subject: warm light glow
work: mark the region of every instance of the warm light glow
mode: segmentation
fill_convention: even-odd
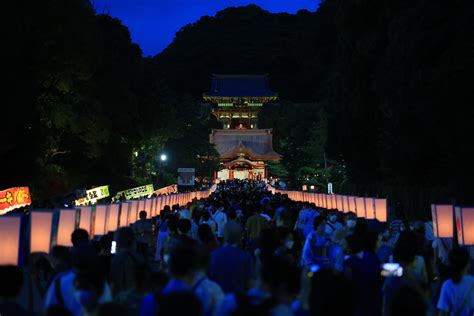
[[[459,244],[462,246],[474,246],[474,208],[472,207],[466,208],[468,207],[455,207],[456,221],[456,225],[458,237]]]
[[[387,200],[385,199],[374,199],[375,213],[376,219],[381,222],[386,222],[387,220]]]
[[[91,235],[92,221],[92,207],[88,206],[82,206],[84,207],[79,207],[80,211],[80,215],[79,228],[84,229],[90,234],[91,238],[94,237]]]
[[[341,195],[336,195],[336,207],[339,211],[343,212],[344,211],[343,200],[343,196]]]
[[[434,237],[439,238],[452,238],[454,230],[453,226],[454,216],[454,209],[453,205],[440,205],[432,204],[431,206],[433,226],[433,231]]]
[[[97,205],[95,211],[94,233],[95,236],[100,235],[105,235],[107,232],[107,205]]]
[[[375,219],[375,213],[374,198],[365,198],[365,202],[366,218],[369,219]]]
[[[129,224],[129,211],[131,203],[129,202],[121,202],[120,213],[119,227],[127,227]]]
[[[356,213],[356,208],[355,197],[353,196],[349,196],[347,197],[348,199],[348,205],[350,212],[352,212]]]
[[[20,238],[21,218],[18,216],[2,216],[0,219],[0,265],[18,265],[20,242]]]
[[[150,198],[149,198],[145,200],[145,206],[144,208],[147,213],[147,217],[148,219],[152,218],[153,214],[152,213],[152,204],[153,200]]]
[[[355,200],[356,207],[356,211],[357,217],[366,217],[365,202],[364,198],[362,197],[356,197]]]
[[[118,228],[119,216],[120,204],[110,204],[109,206],[108,204],[107,224],[107,231],[110,232],[116,231]]]
[[[60,209],[59,212],[59,218],[56,245],[70,247],[72,246],[71,237],[72,232],[76,229],[76,216],[77,212],[76,209]]]
[[[130,200],[129,218],[129,226],[137,221],[138,213],[138,200],[132,200],[131,202]]]
[[[30,214],[30,252],[42,252],[49,253],[51,246],[51,237],[52,229],[53,215],[52,211],[32,211]]]

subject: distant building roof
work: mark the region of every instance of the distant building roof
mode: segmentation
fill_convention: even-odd
[[[269,89],[268,80],[268,74],[253,75],[245,74],[233,75],[213,74],[212,79],[211,91],[202,95],[206,98],[211,99],[217,97],[267,97],[265,98],[272,97],[276,98],[277,94]]]
[[[215,145],[221,159],[233,159],[236,157],[246,157],[253,160],[277,160],[281,159],[281,156],[273,150],[272,139],[272,133],[271,129],[230,129],[226,130],[220,129],[213,129],[210,135],[210,142]]]

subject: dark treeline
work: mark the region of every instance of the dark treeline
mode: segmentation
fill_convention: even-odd
[[[127,28],[108,15],[97,15],[87,0],[49,1],[16,1],[14,14],[7,16],[10,22],[8,64],[5,109],[1,128],[2,142],[0,153],[8,174],[1,177],[2,186],[35,180],[38,188],[53,187],[58,181],[66,188],[105,183],[121,187],[151,180],[155,169],[153,157],[164,148],[175,153],[169,169],[171,173],[175,167],[198,166],[204,174],[213,167],[196,159],[196,154],[208,155],[212,151],[207,142],[208,110],[199,104],[202,93],[209,90],[211,73],[270,73],[271,88],[280,94],[279,103],[265,108],[260,117],[260,127],[274,128],[275,149],[284,156],[282,163],[271,168],[275,174],[287,175],[291,184],[313,183],[322,189],[327,180],[334,181],[337,192],[387,196],[402,201],[411,213],[425,214],[430,202],[474,203],[472,158],[474,154],[472,121],[474,93],[471,76],[474,72],[474,2],[465,0],[325,0],[314,14],[303,10],[295,14],[271,14],[255,6],[226,9],[182,28],[171,45],[154,58],[142,58],[140,48],[132,43]]]
[[[142,57],[140,46],[132,43],[128,29],[117,19],[96,12],[88,0],[58,0],[36,1],[21,0],[10,3],[12,13],[6,16],[8,50],[3,50],[7,55],[6,82],[2,113],[0,157],[2,162],[1,188],[16,185],[31,185],[35,198],[63,194],[73,189],[109,184],[112,190],[129,188],[135,185],[155,182],[159,155],[166,147],[171,160],[166,167],[169,182],[175,183],[175,167],[204,166],[196,160],[196,154],[209,154],[207,130],[208,117],[188,94],[176,93],[169,89],[150,60]],[[188,139],[192,144],[179,148],[179,154],[173,154],[178,140],[187,145]]]
[[[474,176],[474,169],[472,165],[474,128],[472,123],[474,92],[471,81],[474,68],[474,1],[410,0],[325,0],[316,13],[301,11],[296,15],[268,13],[255,6],[225,9],[213,17],[205,17],[181,30],[172,44],[154,60],[173,89],[188,92],[197,97],[207,89],[211,73],[254,73],[263,72],[271,74],[271,87],[280,94],[280,105],[267,107],[261,116],[261,127],[274,127],[275,149],[285,156],[283,164],[294,184],[306,181],[322,184],[321,179],[330,179],[336,183],[338,192],[387,196],[403,202],[411,214],[426,215],[430,202],[474,203],[474,187],[470,183]],[[314,104],[293,104],[286,100]],[[329,169],[324,170],[324,157]]]

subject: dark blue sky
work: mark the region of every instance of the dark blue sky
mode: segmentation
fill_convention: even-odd
[[[202,0],[93,0],[97,13],[107,13],[122,20],[122,23],[128,27],[131,33],[133,41],[139,44],[142,49],[145,56],[150,55],[154,55],[162,51],[166,46],[172,42],[175,32],[185,25],[197,21],[201,16],[208,15],[213,15],[218,11],[231,6],[241,6],[251,4],[256,4],[264,9],[274,13],[281,12],[296,13],[299,9],[306,9],[310,11],[315,11],[320,0]]]

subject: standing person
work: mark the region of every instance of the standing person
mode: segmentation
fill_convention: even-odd
[[[135,271],[146,265],[145,259],[136,251],[134,234],[131,228],[127,227],[124,227],[119,229],[116,233],[117,252],[112,261],[110,272],[110,280],[114,294],[115,295],[127,289],[137,287],[137,283]]]
[[[133,230],[135,234],[136,241],[136,245],[138,250],[145,259],[149,258],[148,257],[148,249],[150,245],[152,236],[152,224],[147,218],[147,211],[140,211],[139,216],[139,220],[133,224]]]
[[[224,226],[227,222],[227,216],[224,211],[224,206],[221,204],[220,204],[217,209],[215,213],[213,215],[215,221],[217,225],[217,228],[216,235],[218,239],[222,239],[223,237],[223,230]]]
[[[201,243],[206,247],[209,252],[211,252],[218,248],[220,245],[212,231],[212,230],[208,224],[200,224],[198,228],[198,238]]]
[[[450,252],[449,259],[452,274],[452,278],[444,282],[442,286],[441,293],[437,306],[440,311],[440,316],[472,316],[474,313],[474,277],[468,273],[470,266],[469,260],[470,260],[468,251],[463,248],[455,248]]]
[[[111,302],[112,298],[111,289],[105,280],[103,271],[100,270],[100,261],[96,251],[90,243],[82,243],[73,247],[71,252],[72,264],[73,270],[60,275],[51,283],[45,295],[44,306],[45,311],[58,305],[67,309],[74,316],[78,316],[93,312],[99,304]]]
[[[303,248],[302,259],[302,265],[306,267],[313,265],[324,266],[328,266],[329,262],[327,255],[327,248],[329,245],[329,241],[327,236],[325,233],[326,222],[323,216],[319,216],[315,218],[313,223],[314,229],[307,237]]]
[[[225,244],[211,254],[211,258],[209,270],[209,277],[221,286],[225,293],[239,293],[248,289],[253,285],[253,281],[255,277],[252,260],[250,256],[240,248],[243,234],[241,226],[238,223],[230,222],[224,226],[224,238]]]
[[[216,235],[217,227],[217,225],[215,221],[211,218],[210,213],[208,210],[205,210],[202,215],[202,216],[200,224],[205,224],[209,225],[211,229],[213,234]]]
[[[247,233],[248,241],[248,246],[251,252],[257,247],[257,242],[259,239],[263,230],[268,226],[267,221],[261,214],[263,210],[262,205],[257,205],[257,211],[251,216],[247,220],[245,227]]]
[[[327,216],[327,220],[326,224],[325,233],[332,239],[334,235],[335,231],[340,230],[343,228],[342,224],[337,221],[337,211],[335,210],[330,210]]]

